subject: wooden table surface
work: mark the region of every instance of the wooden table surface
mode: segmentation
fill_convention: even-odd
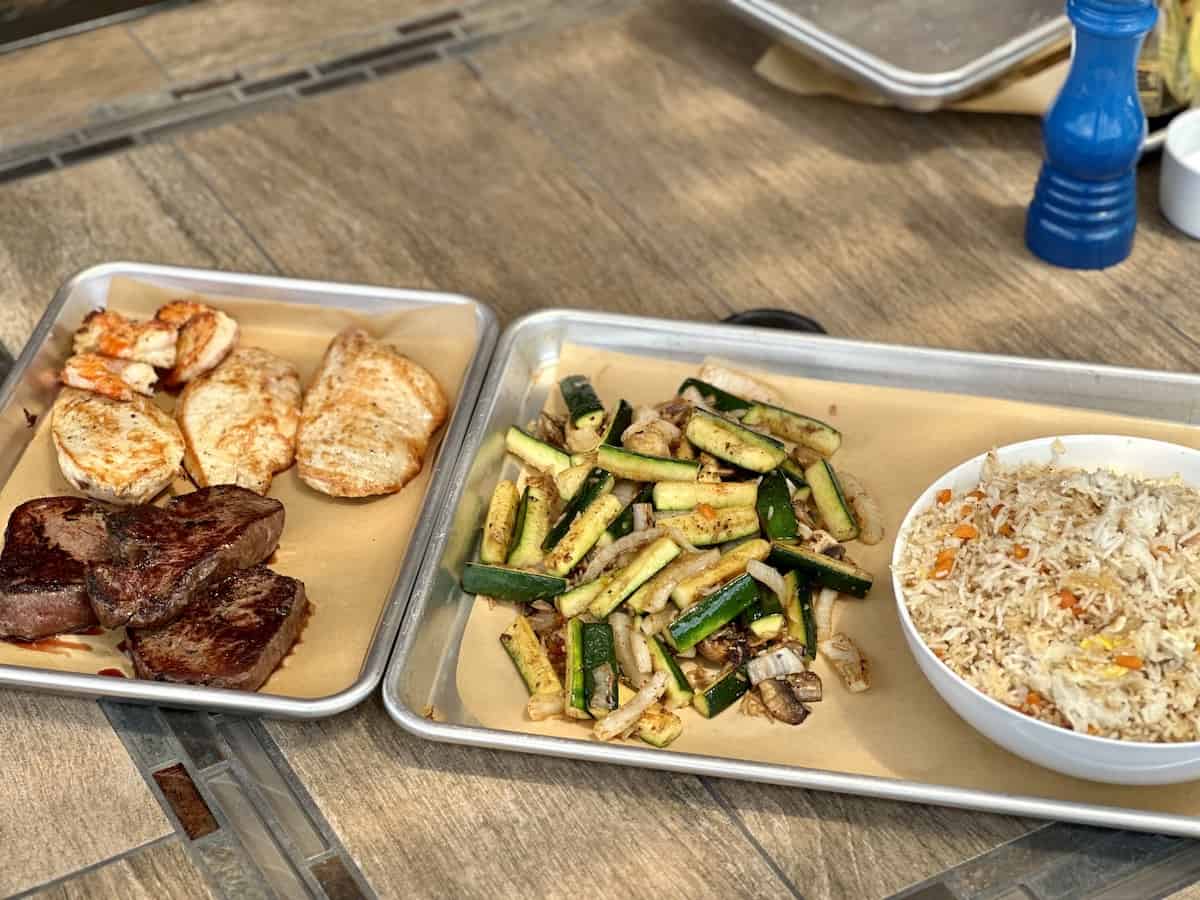
[[[1200,275],[1198,246],[1169,229],[1157,210],[1157,161],[1140,169],[1141,223],[1133,257],[1110,271],[1083,273],[1048,268],[1025,252],[1020,229],[1039,160],[1037,122],[1007,117],[919,116],[783,94],[752,75],[766,41],[719,9],[685,0],[649,0],[565,29],[540,30],[475,53],[0,188],[0,338],[16,351],[57,286],[71,273],[93,263],[119,258],[463,292],[490,302],[503,321],[544,306],[566,306],[709,320],[748,308],[779,307],[815,316],[833,335],[1191,371],[1200,328],[1189,304]],[[1043,822],[424,743],[396,729],[375,697],[349,713],[319,723],[270,722],[255,734],[344,850],[358,890],[386,896],[568,896],[595,882],[613,897],[875,897],[895,892],[1020,838],[1035,850]],[[89,701],[0,692],[0,734],[7,735],[0,791],[0,894],[38,888],[64,896],[252,895],[257,888],[223,881],[215,853],[194,853],[147,773],[150,726],[111,730],[114,713]],[[1084,873],[1098,858],[1066,844],[1053,850]]]

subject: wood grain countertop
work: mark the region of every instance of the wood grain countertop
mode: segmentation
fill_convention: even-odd
[[[544,306],[569,306],[709,321],[747,308],[778,307],[812,315],[836,336],[1190,371],[1195,368],[1200,326],[1190,302],[1200,278],[1200,247],[1169,228],[1157,210],[1157,160],[1139,170],[1141,224],[1132,258],[1108,272],[1073,272],[1046,267],[1024,250],[1021,225],[1040,159],[1038,124],[1025,119],[944,114],[921,116],[786,95],[756,79],[750,69],[766,41],[719,9],[685,0],[650,0],[581,25],[532,33],[453,59],[0,187],[0,340],[17,351],[58,284],[83,266],[120,258],[462,292],[490,302],[504,321]],[[0,894],[36,888],[65,896],[263,895],[303,890],[413,897],[569,896],[577,892],[563,872],[603,872],[612,897],[872,897],[889,895],[979,857],[996,867],[930,888],[963,898],[1053,864],[1064,889],[1012,887],[1014,897],[1075,896],[1122,856],[1120,835],[984,814],[423,743],[393,727],[377,698],[328,721],[251,723],[128,712],[84,700],[1,693],[0,732],[9,736],[0,773]],[[264,824],[314,841],[305,872],[236,880],[237,862],[294,855],[302,839],[187,840],[149,771],[181,760],[203,776],[201,795],[214,806],[219,836],[237,816],[221,787],[270,779],[237,753],[252,743],[294,793],[303,812],[295,831],[264,789],[250,794]],[[1184,853],[1187,842],[1165,842],[1162,854]]]

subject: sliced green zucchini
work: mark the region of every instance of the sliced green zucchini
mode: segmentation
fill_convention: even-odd
[[[694,691],[687,677],[667,648],[657,636],[650,636],[647,640],[652,662],[653,671],[667,673],[666,705],[672,709],[688,705],[691,701]]]
[[[703,508],[686,513],[658,517],[656,522],[664,527],[676,528],[691,543],[698,546],[709,546],[756,535],[759,531],[759,519],[754,506],[719,509]]]
[[[646,455],[603,444],[598,449],[598,458],[597,465],[619,477],[642,482],[675,481],[695,481],[701,465],[696,461]]]
[[[801,615],[803,619],[805,654],[810,660],[815,660],[817,651],[817,632],[816,623],[812,606],[812,593],[807,584],[801,584],[797,593]]]
[[[793,496],[793,500],[798,500],[805,503],[810,497],[812,492],[810,486],[805,485],[797,488],[795,493]]]
[[[518,516],[519,495],[515,483],[510,480],[501,480],[496,486],[491,497],[485,521],[480,551],[480,561],[489,564],[502,564],[506,561],[509,546],[513,536],[515,523]]]
[[[802,488],[808,485],[805,479],[803,467],[794,459],[789,456],[780,464],[779,468],[792,484],[798,488]]]
[[[573,465],[554,475],[555,486],[560,497],[565,501],[569,501],[575,496],[586,480],[588,475],[592,472],[593,466],[588,464],[578,465]]]
[[[671,599],[679,609],[685,609],[692,605],[699,596],[715,586],[727,581],[744,572],[750,560],[766,560],[771,550],[771,544],[765,540],[755,539],[746,542],[724,553],[715,564],[704,571],[683,580],[672,590]]]
[[[465,565],[462,580],[462,588],[467,593],[487,596],[509,601],[522,602],[554,597],[566,590],[566,582],[564,578],[498,566],[469,562]]]
[[[659,510],[690,510],[702,504],[716,509],[720,508],[754,506],[759,492],[758,485],[753,482],[714,483],[696,482],[661,482],[653,486],[652,496],[655,508]]]
[[[547,489],[540,484],[531,482],[526,487],[521,500],[513,533],[513,542],[507,558],[507,564],[516,568],[536,566],[543,559],[542,543],[549,532],[551,523],[552,499]]]
[[[514,426],[507,429],[505,441],[507,450],[515,455],[533,468],[552,474],[556,474],[571,466],[570,456],[563,451],[535,438],[519,428]]]
[[[605,618],[636,590],[679,555],[681,549],[668,537],[661,537],[642,548],[630,563],[615,573],[611,581],[595,598],[589,606],[589,612],[597,618]]]
[[[821,460],[808,467],[805,471],[806,480],[813,492],[813,500],[824,521],[826,531],[839,541],[849,541],[859,536],[859,526],[852,510],[845,497],[834,470],[827,461]]]
[[[815,450],[825,456],[832,456],[840,446],[842,437],[840,432],[825,422],[778,407],[767,404],[755,403],[741,420],[748,425],[765,425],[774,435]]]
[[[749,627],[757,620],[783,612],[783,608],[775,592],[759,581],[757,587],[757,600],[739,615],[739,623],[744,627]]]
[[[588,378],[583,375],[570,375],[560,380],[559,385],[561,393],[568,410],[568,415],[572,424],[577,428],[599,431],[604,419],[604,408]]]
[[[708,452],[713,456],[754,472],[765,473],[778,467],[787,457],[786,447],[774,439],[751,430],[733,421],[700,409],[694,409],[686,427],[685,436],[694,447]]]
[[[610,494],[604,494],[595,500],[574,519],[567,531],[545,558],[543,562],[545,569],[552,574],[564,576],[571,571],[594,545],[621,511],[621,502]]]
[[[667,746],[680,735],[683,729],[683,724],[679,716],[667,711],[655,711],[651,710],[644,713],[638,720],[637,732],[640,739],[653,746],[661,748]]]
[[[602,443],[618,447],[622,446],[622,436],[625,430],[629,428],[632,423],[633,407],[625,400],[621,398],[616,409],[609,420]]]
[[[872,586],[873,575],[845,560],[839,560],[803,547],[782,542],[773,542],[768,562],[774,567],[789,570],[794,569],[808,576],[818,584],[860,598],[865,596]]]
[[[500,640],[524,681],[531,695],[561,693],[563,686],[542,645],[525,616],[520,616],[500,635]]]
[[[611,581],[612,575],[603,575],[598,578],[580,585],[557,596],[554,602],[560,614],[567,618],[579,615],[586,611],[591,602],[596,596]]]
[[[677,395],[681,395],[689,388],[695,388],[708,405],[722,412],[730,412],[750,409],[753,404],[749,401],[742,399],[699,379],[688,378],[678,388]]]
[[[778,469],[764,475],[758,487],[756,507],[763,533],[770,540],[793,540],[797,534],[797,519],[792,507],[791,498],[786,478]]]
[[[787,572],[784,576],[784,581],[787,588],[787,599],[783,606],[783,612],[787,621],[789,637],[802,643],[807,647],[806,639],[805,622],[801,602],[801,593],[807,589],[807,582],[801,582],[797,572],[793,570]]]
[[[647,484],[642,487],[609,528],[607,532],[608,537],[615,540],[630,534],[633,530],[634,518],[633,508],[635,504],[650,502],[651,497],[652,485]]]
[[[582,657],[584,688],[588,711],[595,718],[602,718],[618,706],[618,669],[614,646],[613,630],[609,624],[601,623],[584,623],[582,627]],[[598,681],[597,670],[607,668],[607,677]]]
[[[549,551],[556,547],[582,512],[597,501],[600,497],[610,494],[615,481],[610,474],[599,468],[592,468],[584,481],[565,506],[558,520],[549,531],[542,544],[542,550]]]
[[[565,646],[565,696],[564,711],[568,717],[580,719],[590,718],[587,707],[583,659],[583,620],[578,618],[573,618],[567,621]]]
[[[689,649],[734,619],[757,599],[756,583],[748,574],[743,574],[698,602],[682,613],[666,630],[674,646],[679,650]]]
[[[726,672],[705,690],[696,692],[692,704],[702,716],[710,719],[722,712],[745,694],[751,687],[750,679],[743,664]]]
[[[774,638],[783,631],[785,624],[785,617],[780,613],[770,614],[757,619],[750,624],[749,628],[758,638]]]

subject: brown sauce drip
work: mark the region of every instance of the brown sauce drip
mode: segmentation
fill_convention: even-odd
[[[96,674],[102,676],[123,678],[127,677],[122,670],[115,668],[105,668],[98,671]]]
[[[71,650],[77,650],[92,651],[91,645],[84,643],[51,636],[31,641],[23,641],[11,638],[3,639],[13,646],[23,649],[48,653],[65,656],[69,654]]]
[[[120,652],[124,653],[128,651],[128,643],[127,639],[123,639],[116,645],[116,649]]]
[[[97,625],[79,631],[74,633],[85,635],[96,636],[104,634],[104,629]]]

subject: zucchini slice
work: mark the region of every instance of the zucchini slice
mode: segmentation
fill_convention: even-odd
[[[583,659],[583,621],[577,617],[567,621],[565,647],[565,693],[564,712],[569,718],[584,719],[590,718],[587,707]]]
[[[612,446],[622,447],[622,434],[632,425],[633,407],[625,400],[621,398],[616,409],[609,420],[602,443]]]
[[[588,378],[583,375],[570,375],[560,380],[559,385],[561,393],[568,410],[568,414],[573,425],[577,428],[599,431],[604,419],[604,408]]]
[[[546,570],[554,575],[565,576],[596,543],[616,517],[621,513],[621,502],[610,494],[603,494],[574,519],[567,531],[545,558],[543,562]]]
[[[785,476],[778,469],[764,475],[758,487],[756,507],[763,533],[770,540],[794,540],[797,535],[798,523],[792,507],[790,494]]]
[[[585,612],[592,601],[611,580],[612,575],[603,575],[598,578],[578,586],[557,596],[554,602],[560,614],[567,618],[577,616]]]
[[[730,622],[758,598],[756,583],[748,574],[743,574],[690,607],[668,626],[667,631],[674,646],[679,650],[689,649]]]
[[[469,562],[463,567],[462,588],[466,593],[488,596],[507,601],[522,602],[554,597],[566,590],[567,584],[565,578],[491,565]]]
[[[512,567],[524,568],[534,566],[543,560],[543,552],[541,546],[550,529],[552,502],[549,492],[541,484],[531,483],[526,486],[522,496],[513,533],[513,540],[507,559],[507,564]]]
[[[801,584],[797,592],[801,616],[803,621],[805,656],[811,660],[815,661],[817,652],[817,629],[812,604],[812,593],[807,584]]]
[[[846,499],[833,467],[826,460],[821,460],[808,467],[805,471],[805,477],[812,491],[813,500],[824,521],[826,531],[839,541],[849,541],[859,536],[859,526],[852,510]]]
[[[701,465],[695,461],[645,455],[613,446],[602,444],[597,451],[598,458],[597,465],[619,477],[642,482],[673,481],[696,481]]]
[[[491,497],[485,521],[480,551],[480,561],[489,564],[503,564],[506,560],[518,513],[519,496],[515,483],[510,480],[501,480],[496,486]]]
[[[631,562],[615,574],[609,584],[599,592],[588,608],[590,613],[597,618],[604,619],[636,590],[679,555],[681,549],[668,537],[660,537],[640,550]]]
[[[588,711],[595,718],[602,718],[618,706],[618,669],[614,646],[613,630],[609,624],[602,623],[583,623],[582,628],[582,658],[584,689]],[[597,670],[607,667],[606,678],[597,679]]]
[[[873,584],[873,575],[845,560],[839,560],[800,546],[781,542],[772,542],[768,563],[779,569],[795,570],[808,576],[819,585],[860,598],[865,597]]]
[[[671,599],[679,609],[686,609],[694,603],[696,598],[710,589],[744,572],[747,564],[751,560],[766,560],[771,551],[771,544],[764,540],[756,539],[745,542],[723,554],[715,564],[706,570],[683,580],[678,583],[671,593]]]
[[[749,625],[750,630],[759,638],[773,638],[777,636],[783,631],[785,624],[784,616],[780,613],[776,613],[758,618]]]
[[[772,590],[761,583],[757,583],[757,600],[739,615],[738,623],[747,628],[760,619],[782,613],[783,607],[778,598]]]
[[[689,388],[695,388],[708,405],[722,412],[729,412],[749,410],[753,406],[751,402],[731,394],[706,382],[693,378],[688,378],[677,388],[677,395],[681,395]]]
[[[566,534],[577,517],[602,496],[609,494],[615,482],[610,474],[599,468],[593,468],[578,489],[567,503],[557,521],[547,534],[541,546],[544,551],[549,551],[555,548]]]
[[[506,433],[505,442],[507,450],[535,469],[555,475],[572,465],[570,456],[563,451],[535,438],[519,428],[511,426]]]
[[[553,476],[556,488],[560,497],[565,501],[571,500],[578,492],[593,469],[591,464],[573,465]]]
[[[751,687],[750,679],[743,664],[726,672],[715,682],[705,690],[697,692],[693,699],[693,705],[701,715],[709,719],[722,712],[746,693]]]
[[[653,486],[652,495],[654,505],[657,510],[690,510],[702,504],[716,509],[734,507],[754,506],[759,493],[759,486],[753,482],[710,483],[706,482],[661,482]]]
[[[680,735],[683,729],[682,719],[670,711],[651,711],[644,712],[638,722],[637,732],[640,739],[656,747],[662,748],[667,746]]]
[[[658,517],[657,523],[665,527],[677,528],[687,541],[697,546],[709,546],[756,535],[759,531],[759,518],[754,506],[719,509],[698,510],[681,514]]]
[[[651,636],[647,640],[654,672],[666,672],[668,678],[666,696],[666,705],[671,708],[677,708],[689,705],[695,692],[685,674],[667,648],[657,636]]]
[[[804,476],[804,469],[798,462],[789,456],[780,464],[779,469],[796,488],[803,488],[807,486],[807,482]]]
[[[652,486],[648,484],[642,487],[613,523],[609,527],[606,533],[613,541],[632,533],[634,521],[633,506],[638,503],[645,503],[650,502]]]
[[[841,432],[822,421],[769,404],[755,403],[743,417],[742,421],[749,425],[765,425],[773,434],[797,444],[813,449],[825,456],[831,456],[839,449],[842,439]]]
[[[533,695],[562,693],[563,686],[541,643],[532,629],[527,618],[523,615],[517,617],[513,622],[500,636],[500,641],[522,677],[530,694]]]
[[[786,447],[775,439],[758,433],[730,420],[701,409],[694,409],[685,430],[685,436],[694,447],[708,452],[713,456],[753,472],[764,473],[777,468],[787,457]]]

